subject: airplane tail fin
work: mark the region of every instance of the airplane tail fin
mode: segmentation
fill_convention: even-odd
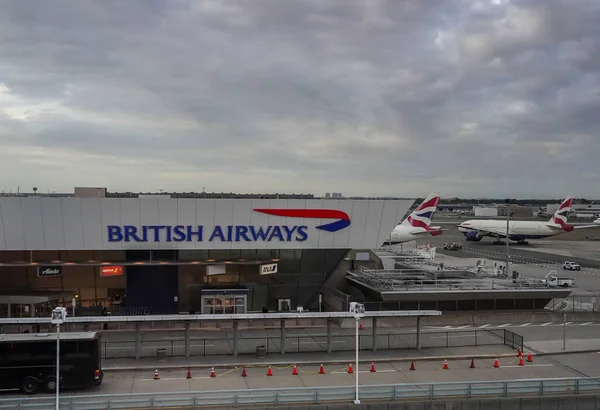
[[[435,214],[440,199],[440,195],[436,193],[431,193],[400,225],[429,229],[430,224],[434,214]]]
[[[568,196],[561,204],[553,215],[548,223],[551,226],[555,227],[559,227],[568,232],[572,231],[575,228],[567,223],[568,214],[572,207],[573,197]]]

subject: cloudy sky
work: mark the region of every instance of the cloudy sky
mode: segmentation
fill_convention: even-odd
[[[0,191],[30,190],[72,192],[73,186],[103,186],[112,191],[155,191],[159,190],[237,192],[339,192],[349,195],[423,196],[436,189],[446,196],[543,197],[559,198],[569,194],[600,199],[600,2],[589,0],[388,0],[123,0],[5,0],[0,3]]]

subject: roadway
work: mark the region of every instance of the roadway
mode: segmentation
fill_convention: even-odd
[[[351,386],[355,385],[356,368],[352,374],[348,374],[348,365],[325,365],[325,374],[319,374],[319,365],[301,365],[297,367],[298,375],[292,375],[293,363],[272,367],[272,376],[267,376],[268,366],[260,365],[246,368],[247,377],[242,377],[242,369],[238,367],[215,367],[215,377],[210,377],[210,369],[191,369],[191,379],[187,379],[187,369],[159,370],[159,380],[154,380],[154,370],[110,372],[105,373],[103,384],[99,387],[67,393],[76,395],[91,394],[109,395],[114,394],[199,391],[284,388],[335,386]],[[546,377],[582,377],[580,373],[548,358],[535,358],[534,362],[519,366],[519,361],[514,357],[499,358],[499,368],[494,368],[494,359],[475,359],[475,368],[470,368],[471,360],[448,360],[449,369],[443,369],[443,361],[415,361],[415,370],[410,370],[410,361],[376,363],[375,372],[371,372],[371,365],[366,363],[359,366],[359,384],[369,385],[484,380],[513,380]],[[505,353],[511,351],[503,346],[489,347],[490,352]],[[0,398],[15,396],[15,392],[4,392]]]

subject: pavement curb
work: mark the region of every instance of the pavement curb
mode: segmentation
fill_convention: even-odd
[[[154,365],[102,367],[104,372],[121,372],[126,371],[155,370],[186,369],[185,368],[195,369],[216,368],[238,368],[243,366],[248,368],[257,367],[279,366],[304,365],[346,365],[351,362],[354,363],[354,358],[348,359],[339,359],[318,361],[314,360],[285,361],[279,360],[259,363],[245,362],[217,365],[204,363],[200,364],[169,364],[167,363]],[[393,357],[382,358],[364,359],[359,360],[360,364],[381,363],[386,363],[430,361],[444,361],[480,359],[512,358],[516,357],[516,353],[502,353],[500,354],[484,354],[462,355],[436,356],[422,356],[395,358]]]

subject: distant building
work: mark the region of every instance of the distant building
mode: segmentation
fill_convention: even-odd
[[[105,198],[107,193],[107,188],[84,187],[74,187],[74,196],[82,198]]]
[[[494,207],[484,207],[477,206],[473,207],[473,212],[474,216],[479,217],[494,217],[498,216],[498,209]]]

